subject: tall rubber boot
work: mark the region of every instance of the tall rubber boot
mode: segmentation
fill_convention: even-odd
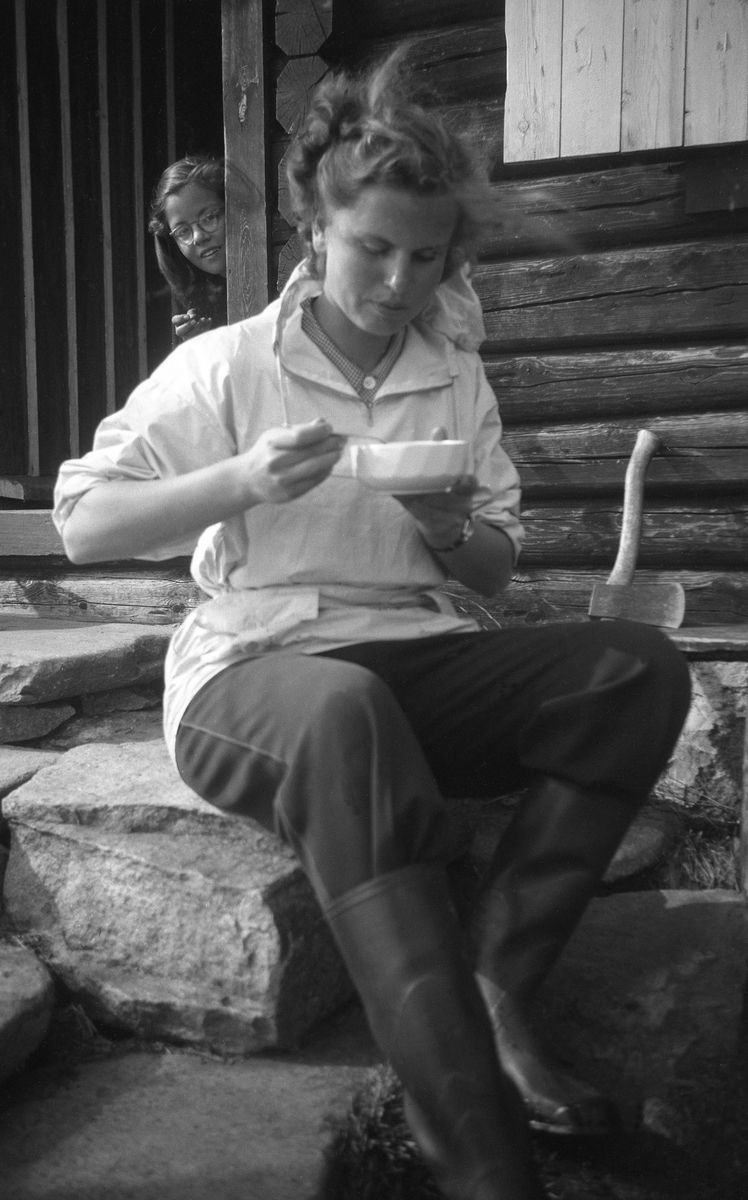
[[[418,864],[375,878],[341,896],[325,914],[363,1002],[373,1034],[402,1081],[405,1091],[405,1113],[415,1138],[444,1195],[451,1200],[539,1200],[545,1194],[535,1172],[527,1124],[519,1097],[499,1068],[489,1022],[462,944],[462,935],[448,898],[443,868],[433,864]]]
[[[480,918],[477,981],[487,1006],[501,1065],[523,1098],[531,1127],[547,1132],[581,1135],[610,1133],[618,1124],[614,1108],[594,1088],[569,1074],[534,1033],[527,1014],[531,1000],[570,937],[638,809],[636,805],[602,793],[593,793],[545,776],[531,786],[500,843],[491,867]]]

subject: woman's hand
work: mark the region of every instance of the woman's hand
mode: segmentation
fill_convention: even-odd
[[[187,313],[174,315],[172,318],[172,324],[178,337],[185,339],[204,331],[211,327],[211,318],[206,316],[204,317],[199,317],[194,309],[190,309]]]
[[[249,495],[255,503],[284,503],[297,498],[320,484],[328,477],[341,455],[347,439],[334,433],[329,423],[321,417],[306,424],[271,429],[263,433],[249,451],[240,456],[237,465],[243,464],[245,480]]]
[[[437,552],[453,545],[458,539],[466,521],[473,511],[473,497],[479,488],[475,477],[468,475],[459,478],[449,491],[416,495],[398,495],[394,497],[410,512],[429,548]]]

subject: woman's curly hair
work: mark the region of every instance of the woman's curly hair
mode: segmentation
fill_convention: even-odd
[[[445,269],[445,277],[476,252],[492,204],[487,175],[466,139],[448,128],[438,112],[420,105],[406,79],[408,44],[357,77],[342,71],[329,76],[317,87],[306,117],[290,148],[286,167],[296,226],[315,269],[319,269],[312,246],[312,230],[330,208],[351,207],[366,186],[384,185],[426,196],[452,195],[457,202],[459,214]]]
[[[211,155],[191,155],[174,162],[162,174],[154,190],[150,208],[149,231],[153,234],[158,266],[176,300],[185,310],[191,307],[200,310],[200,315],[209,315],[218,318],[222,306],[225,312],[226,283],[222,277],[215,277],[193,266],[181,252],[169,232],[164,213],[167,197],[180,193],[188,184],[196,183],[213,192],[221,203],[225,203],[224,160]],[[225,314],[223,320],[217,319],[214,323],[225,323]]]

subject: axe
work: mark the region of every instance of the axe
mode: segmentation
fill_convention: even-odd
[[[683,620],[685,609],[685,593],[680,583],[633,583],[642,525],[644,481],[649,462],[661,442],[651,431],[644,429],[638,432],[636,443],[626,470],[621,534],[617,557],[612,571],[606,583],[594,585],[589,608],[590,617],[624,619],[669,628],[678,628]]]

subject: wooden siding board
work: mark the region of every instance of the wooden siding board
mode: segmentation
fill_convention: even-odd
[[[57,0],[57,37],[59,61],[61,129],[62,182],[64,217],[65,293],[65,305],[67,348],[68,453],[71,458],[79,454],[77,338],[75,243],[74,189],[70,116],[69,45],[68,34],[67,0]]]
[[[109,143],[110,132],[108,82],[107,29],[107,9],[106,0],[97,0],[97,63],[99,159],[101,198],[100,226],[101,230],[103,258],[104,359],[105,363],[105,405],[107,414],[114,413],[116,406],[115,349],[114,341],[115,335],[111,191],[110,148]]]
[[[140,5],[141,64],[144,87],[142,108],[143,128],[148,133],[143,142],[143,175],[147,202],[152,190],[169,161],[168,153],[166,113],[166,73],[165,20],[163,0],[148,0]],[[148,334],[147,357],[147,371],[152,372],[171,351],[173,342],[171,321],[172,305],[169,290],[158,269],[152,240],[149,236],[145,258],[146,308]]]
[[[103,415],[106,391],[104,308],[100,282],[104,276],[103,251],[101,240],[101,178],[99,157],[97,12],[95,0],[77,0],[68,6],[68,38],[75,51],[69,59],[72,157],[75,186],[75,223],[76,297],[80,447],[84,452],[90,448],[96,426]]]
[[[227,213],[228,309],[230,321],[235,321],[263,310],[269,299],[269,253],[266,208],[266,123],[264,69],[264,26],[261,0],[223,0],[221,10],[223,53],[224,135],[227,169]]]
[[[620,150],[620,118],[623,36],[623,0],[564,0],[563,13],[560,153],[565,156],[605,154]]]
[[[504,122],[504,161],[510,162],[559,157],[561,135],[562,0],[506,0],[507,82]]]
[[[23,262],[23,303],[24,313],[26,444],[28,474],[38,475],[40,471],[39,456],[37,365],[33,235],[32,186],[30,144],[29,95],[26,12],[25,0],[15,0],[15,31],[18,128],[21,206],[21,238]]]
[[[686,68],[684,145],[714,144],[748,139],[748,4],[743,0],[720,0],[718,5],[711,0],[689,0]]]
[[[65,213],[62,180],[61,107],[56,5],[27,1],[27,38],[30,117],[30,160],[32,203],[37,391],[38,411],[37,425],[39,441],[38,472],[30,469],[28,474],[51,473],[68,452],[68,340],[65,313],[67,275],[64,230]]]
[[[131,0],[131,71],[133,150],[132,170],[133,188],[132,200],[135,244],[134,251],[136,280],[135,285],[135,331],[137,346],[137,373],[140,381],[148,374],[147,363],[146,276],[145,260],[146,242],[145,215],[145,192],[143,170],[143,144],[142,65],[140,43],[140,0]]]
[[[135,131],[132,68],[132,24],[130,7],[126,5],[109,5],[107,13],[107,75],[108,79],[110,206],[112,233],[112,292],[114,319],[114,361],[115,407],[120,408],[141,377],[139,367],[140,317],[138,301],[138,269],[145,250],[142,209],[139,229],[133,199],[138,191],[138,173],[135,167]],[[140,169],[140,189],[142,206],[142,168]]]
[[[686,25],[683,0],[625,0],[623,40],[621,134],[621,151],[630,151],[677,146],[683,143],[683,125],[686,45]]]
[[[9,474],[20,474],[26,470],[24,308],[23,301],[23,248],[21,198],[18,183],[20,179],[18,105],[16,70],[15,7],[4,3],[0,8],[0,143],[4,148],[0,166],[0,209],[4,217],[0,224],[0,253],[4,267],[0,275],[0,309],[3,315],[3,349],[0,360],[0,471]]]

